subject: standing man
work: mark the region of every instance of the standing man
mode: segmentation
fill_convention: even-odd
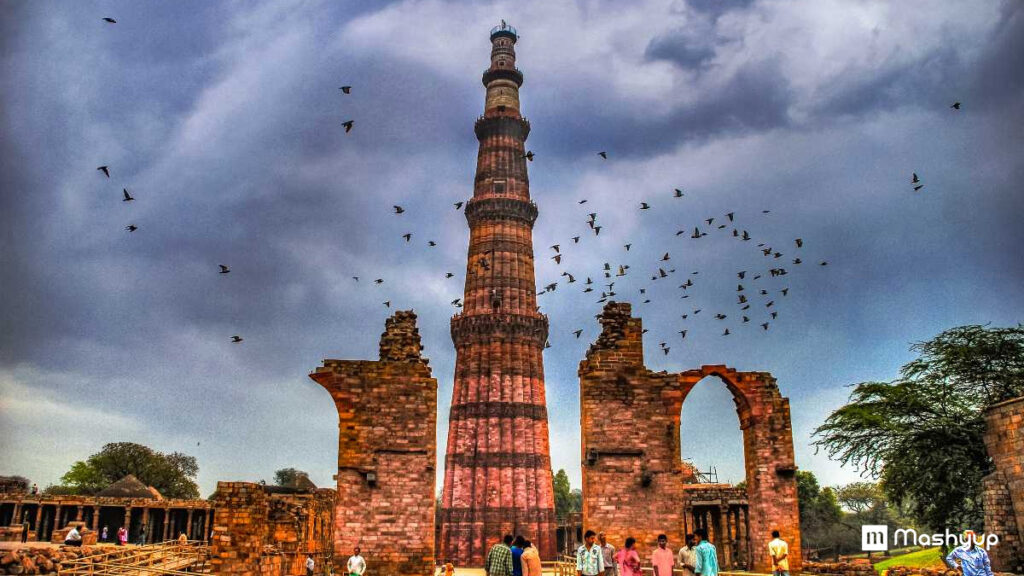
[[[510,546],[513,541],[513,536],[509,534],[504,536],[503,541],[495,544],[488,552],[486,559],[484,568],[487,576],[512,576],[513,572],[512,553]]]
[[[615,556],[616,550],[614,546],[607,542],[605,533],[601,531],[598,535],[598,541],[601,547],[605,570],[604,571],[605,576],[618,576],[618,572],[617,565],[615,561]]]
[[[137,541],[138,545],[145,545],[146,543],[146,530],[144,525],[140,530]]]
[[[360,548],[355,546],[353,555],[348,559],[347,566],[347,573],[351,576],[361,576],[365,573],[366,567],[366,563],[364,559],[360,554]]]
[[[788,544],[780,538],[780,532],[773,529],[772,534],[773,539],[768,546],[772,560],[773,570],[773,576],[789,576],[788,553]]]
[[[695,530],[695,536],[698,543],[695,549],[695,557],[694,572],[699,576],[717,576],[719,569],[717,557],[717,551],[714,545],[707,541],[707,531],[703,528]]]
[[[521,535],[517,535],[511,547],[513,567],[513,576],[523,576],[523,569],[521,561],[521,558],[524,552],[526,539]]]
[[[313,576],[315,567],[315,561],[312,554],[307,554],[305,562],[306,576]]]
[[[527,539],[521,561],[523,572],[523,576],[542,576],[542,567],[538,549],[533,546],[531,542]]]
[[[974,531],[968,530],[963,534],[967,541],[961,546],[953,549],[944,560],[952,569],[958,569],[963,576],[993,576],[989,557],[986,550],[976,544]]]
[[[666,534],[660,534],[657,538],[658,547],[652,552],[651,559],[654,576],[673,576],[674,557],[671,551],[667,546],[668,541]]]
[[[682,569],[685,576],[695,576],[694,570],[696,561],[695,540],[695,535],[691,533],[686,535],[686,539],[685,546],[678,550],[677,563]]]
[[[592,530],[587,530],[584,536],[584,544],[578,548],[576,556],[576,566],[577,576],[603,576],[605,569],[602,550],[596,543],[596,533]]]

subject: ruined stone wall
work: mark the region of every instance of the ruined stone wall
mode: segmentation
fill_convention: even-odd
[[[327,360],[309,376],[331,393],[339,413],[338,491],[334,514],[334,571],[341,574],[355,546],[360,546],[370,573],[379,574],[432,575],[434,566],[434,544],[437,384],[424,357],[413,311],[401,311],[388,318],[380,343],[380,361],[353,361]]]
[[[772,565],[767,550],[771,531],[778,528],[791,547],[791,571],[800,570],[800,540],[794,459],[788,399],[782,397],[773,377],[763,372],[742,373],[722,366],[710,366],[675,374],[648,371],[643,362],[642,329],[640,318],[632,318],[630,304],[609,302],[600,318],[603,330],[580,365],[584,514],[585,528],[605,531],[610,540],[619,542],[632,535],[642,556],[653,548],[658,533],[665,533],[672,542],[682,542],[684,536],[687,471],[680,458],[680,416],[684,399],[695,384],[709,375],[717,376],[733,394],[744,435],[747,494],[750,562],[754,571],[769,572]]]
[[[247,482],[218,482],[217,490],[212,499],[216,507],[211,544],[211,563],[214,574],[247,576],[264,575],[303,575],[306,554],[312,554],[317,564],[316,574],[326,574],[325,566],[331,559],[333,540],[333,513],[335,497],[334,490],[322,489],[305,492],[273,493],[274,488]]]
[[[993,569],[1024,574],[1024,491],[1024,397],[998,403],[986,412],[986,423],[985,444],[996,469],[983,479],[985,532],[999,535],[1000,543],[990,550]]]

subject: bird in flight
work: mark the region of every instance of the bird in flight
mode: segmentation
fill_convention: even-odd
[[[557,245],[552,245],[550,248],[554,250],[557,253],[561,252],[560,251],[560,245],[556,244]]]
[[[803,243],[803,240],[800,238],[796,238],[795,241],[795,243],[798,248],[802,247]]]
[[[374,280],[374,283],[379,285],[383,283],[385,281],[381,278],[379,278]]]
[[[579,200],[578,203],[579,204],[581,205],[587,202],[587,199],[581,199],[583,200]]]
[[[129,193],[125,187],[123,190],[123,201],[127,202],[128,201],[132,201],[135,199]]]
[[[117,23],[115,19],[109,17],[106,17],[102,18],[102,20],[108,23],[115,24]]]
[[[572,240],[575,242],[573,243],[578,243],[580,239],[580,236],[574,236],[576,237],[572,237]]]
[[[437,246],[436,245],[436,242],[432,240],[428,241],[428,246],[433,247]]]
[[[412,234],[410,233],[406,233],[401,236],[406,240],[407,243],[410,242]]]
[[[768,330],[769,323],[766,322],[761,324],[762,328],[766,331]]]
[[[640,209],[642,210],[646,210],[650,208],[649,204],[645,202],[641,202],[640,205]]]
[[[344,122],[341,124],[345,129],[346,134],[347,133],[351,131],[354,125],[354,121],[353,120],[349,120]]]
[[[557,263],[555,264],[560,264],[561,260],[561,254],[557,254],[553,256],[552,255],[552,259]]]
[[[231,342],[235,343],[239,343],[243,341],[243,338],[237,335],[233,335],[231,338]]]
[[[727,336],[730,335],[730,332],[728,328],[726,328],[723,333],[723,336]]]
[[[453,204],[456,210],[460,210],[464,203],[465,202],[460,201]]]
[[[956,101],[949,107],[956,110],[960,110],[961,108],[961,103],[958,101]]]
[[[915,171],[913,174],[912,172],[912,184],[917,184],[921,181]]]
[[[450,278],[454,276],[454,274],[450,272],[446,272],[446,278]]]
[[[394,205],[393,207],[395,212],[395,214],[401,214],[405,212],[404,208],[398,205]]]
[[[607,152],[605,151],[601,151],[597,153],[597,154],[604,159],[607,159]]]
[[[357,276],[352,276],[352,279],[356,281],[357,282],[359,281],[359,277]]]
[[[388,308],[390,308],[390,301],[386,301],[382,303]]]
[[[342,86],[339,88],[345,95],[350,94],[351,90],[351,86],[345,85],[347,86]]]
[[[684,195],[681,189],[675,187],[674,192],[674,197],[676,198],[680,198],[684,196]]]
[[[726,214],[727,217],[730,222],[734,221],[734,214],[735,213],[731,212]]]
[[[582,329],[578,329],[574,331],[573,332],[578,340],[583,330]]]
[[[220,272],[218,273],[222,274],[226,274],[231,272],[228,266],[221,264],[219,264]]]
[[[527,159],[528,161],[532,162],[535,156],[533,152],[531,151],[527,151],[522,157]]]
[[[111,178],[110,177],[108,166],[104,165],[97,168],[98,171],[102,171],[107,178]]]
[[[129,225],[124,228],[128,231],[131,232],[137,231],[138,227],[132,224]]]

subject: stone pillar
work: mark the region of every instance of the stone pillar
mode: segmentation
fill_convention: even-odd
[[[723,531],[722,544],[723,566],[725,566],[725,570],[733,570],[733,555],[732,551],[733,545],[733,541],[731,521],[731,516],[728,504],[721,504],[719,511]]]
[[[999,535],[1000,543],[989,550],[993,571],[1024,573],[1024,396],[993,405],[985,412],[986,428],[984,438],[988,454],[993,459],[994,471],[982,479],[984,510],[985,533]]]
[[[353,361],[327,360],[309,376],[326,389],[335,401],[339,417],[337,492],[334,514],[334,572],[342,574],[353,547],[358,545],[374,573],[431,576],[434,572],[437,384],[422,351],[415,315],[412,311],[399,311],[387,320],[381,337],[379,361]],[[218,507],[218,527],[223,512]]]
[[[92,525],[92,530],[98,533],[99,529],[100,507],[98,506],[93,506]]]
[[[39,540],[40,538],[40,532],[42,512],[43,508],[42,504],[38,504],[35,517],[32,527],[36,532],[36,539]]]
[[[127,534],[128,542],[130,544],[132,540],[131,527],[131,514],[132,506],[126,506],[125,509],[124,526]]]
[[[189,540],[193,540],[193,509],[189,507],[187,514],[186,534]]]
[[[164,512],[162,532],[162,541],[166,541],[170,539],[170,522],[171,512],[172,512],[170,508],[165,508]]]
[[[149,506],[143,508],[142,520],[141,520],[144,531],[145,538],[144,543],[147,543],[151,541],[155,541],[155,538],[153,538],[152,532],[149,521]]]
[[[63,507],[61,504],[57,504],[55,510],[54,525],[54,529],[58,529],[63,528],[64,524],[63,525],[62,511]]]
[[[78,505],[76,508],[74,521],[81,521],[83,520],[82,515],[83,509],[83,505]]]

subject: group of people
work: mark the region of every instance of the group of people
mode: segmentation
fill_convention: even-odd
[[[667,535],[661,533],[657,538],[657,546],[652,552],[649,560],[654,576],[672,576],[676,567],[680,568],[685,576],[717,576],[719,569],[716,547],[708,540],[707,531],[698,528],[694,533],[687,534],[685,545],[675,553],[669,548]],[[641,576],[641,557],[635,548],[636,540],[632,537],[626,538],[623,549],[617,550],[608,542],[604,534],[588,530],[584,536],[584,543],[576,552],[576,569],[578,576]],[[789,576],[788,555],[788,545],[781,539],[779,531],[772,531],[773,539],[768,546],[773,565],[773,576]]]
[[[486,557],[484,569],[487,576],[541,576],[541,562],[538,549],[528,540],[521,536],[505,535],[502,541],[491,547]],[[445,576],[451,576],[455,572],[449,561],[445,566]]]

